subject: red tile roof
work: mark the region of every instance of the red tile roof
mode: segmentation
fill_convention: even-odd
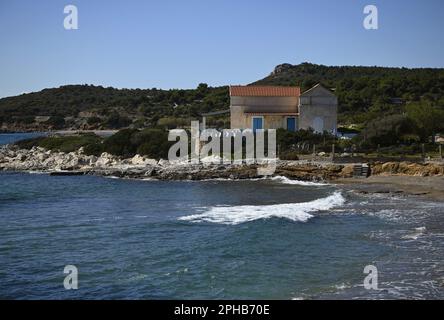
[[[230,86],[230,96],[254,96],[267,97],[265,96],[274,97],[300,97],[300,87],[293,87],[271,86]]]

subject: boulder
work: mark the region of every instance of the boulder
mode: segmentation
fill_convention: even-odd
[[[114,156],[108,153],[105,152],[100,155],[100,156],[97,160],[95,164],[95,165],[100,167],[109,166],[113,164],[116,160]]]
[[[143,166],[150,165],[157,165],[157,161],[153,159],[143,157],[143,156],[137,154],[131,159],[130,163],[134,165],[139,165]]]

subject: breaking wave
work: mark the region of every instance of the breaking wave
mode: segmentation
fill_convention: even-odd
[[[304,222],[313,217],[311,213],[319,211],[329,210],[334,207],[339,206],[345,203],[345,199],[340,192],[336,192],[327,197],[308,202],[272,205],[255,206],[249,205],[226,207],[213,207],[203,213],[180,217],[179,220],[195,222],[207,222],[223,224],[235,225],[260,219],[266,219],[274,217],[281,218],[285,218],[293,221]]]
[[[314,182],[297,180],[293,180],[288,178],[284,176],[276,176],[271,178],[270,179],[270,180],[279,182],[285,184],[295,185],[308,186],[324,186],[328,185],[326,183]]]
[[[416,240],[423,235],[426,231],[426,227],[417,227],[419,228],[415,228],[413,233],[408,234],[402,237],[402,239],[415,240]]]
[[[272,177],[264,177],[258,178],[242,179],[220,178],[214,178],[199,180],[190,180],[193,181],[197,182],[226,181],[270,181],[277,182],[283,184],[295,185],[304,186],[328,186],[328,184],[326,183],[316,182],[297,180],[293,180],[288,178],[284,176],[276,176]]]

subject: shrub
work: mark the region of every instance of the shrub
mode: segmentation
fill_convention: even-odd
[[[135,129],[124,129],[119,131],[105,140],[103,144],[104,151],[116,155],[126,157],[130,156],[134,156],[137,150],[137,146],[132,140],[133,134],[139,131]]]
[[[84,146],[84,152],[86,155],[90,155],[99,156],[104,152],[104,147],[102,142],[98,143],[91,143]]]
[[[29,149],[36,146],[51,150],[66,152],[71,152],[76,151],[83,146],[85,154],[98,156],[104,152],[123,157],[131,157],[136,154],[144,155],[156,159],[167,158],[169,149],[174,142],[168,141],[168,132],[160,129],[146,129],[141,131],[136,129],[124,129],[119,131],[110,137],[104,140],[100,137],[94,134],[84,134],[73,136],[40,137],[31,139],[23,140],[16,143],[20,148]]]
[[[297,152],[291,151],[286,151],[288,152],[281,153],[279,156],[280,159],[283,160],[299,160],[299,158]]]
[[[89,117],[87,120],[87,124],[89,125],[93,125],[98,124],[101,122],[101,118],[94,116],[93,117]]]
[[[31,139],[23,140],[16,143],[19,147],[25,149],[29,149],[33,147],[41,147],[50,150],[65,152],[72,152],[76,151],[81,147],[87,148],[89,150],[94,150],[98,148],[101,144],[102,139],[98,136],[94,134],[80,134],[82,135],[68,136],[39,137]]]
[[[189,125],[189,123],[186,119],[180,118],[167,117],[159,119],[157,123],[159,127],[163,127],[169,129],[173,129],[184,126]]]
[[[112,129],[117,129],[121,128],[126,127],[132,123],[131,119],[125,116],[121,116],[119,113],[115,112],[111,114],[106,121],[106,126]]]
[[[134,135],[134,140],[136,144],[138,144],[137,152],[138,154],[147,156],[151,158],[159,159],[162,158],[166,159],[168,156],[168,151],[170,146],[175,143],[168,141],[168,132],[164,130],[158,129],[145,129]]]
[[[52,116],[44,123],[50,126],[55,129],[60,129],[64,127],[65,123],[64,117],[56,115],[57,116]]]
[[[299,130],[295,132],[290,131],[283,129],[279,129],[276,131],[277,135],[277,144],[280,148],[281,153],[288,151],[294,151],[298,145],[311,145],[315,144],[317,145],[324,144],[328,146],[335,142],[335,137],[327,132],[321,133],[315,133],[312,129],[306,130]]]
[[[31,124],[35,122],[35,117],[33,116],[26,116],[20,119],[21,124],[22,123],[25,124]],[[2,122],[1,120],[0,123]]]
[[[144,118],[139,118],[133,123],[133,127],[139,129],[143,128],[144,126],[145,128],[146,119]]]
[[[399,144],[400,140],[403,135],[414,133],[418,130],[412,120],[407,117],[403,115],[390,115],[392,116],[387,116],[373,120],[368,123],[366,127],[361,134],[361,138],[363,138],[368,146],[370,147],[379,145],[384,146],[389,146]]]
[[[32,138],[21,140],[15,143],[20,149],[30,149],[33,147],[37,147],[43,139],[47,139],[44,137],[38,137],[36,138]]]
[[[406,108],[408,117],[414,122],[417,127],[417,131],[421,136],[425,140],[430,136],[444,129],[444,112],[442,109],[433,106],[428,103],[417,103],[415,104],[409,104]]]

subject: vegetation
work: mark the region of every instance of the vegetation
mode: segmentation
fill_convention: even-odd
[[[83,135],[67,136],[41,137],[24,140],[20,141],[16,143],[19,147],[25,149],[29,149],[33,147],[40,147],[44,148],[48,150],[53,150],[63,152],[72,152],[76,151],[81,147],[87,148],[91,151],[93,146],[98,145],[102,143],[102,139],[98,136],[93,134],[81,134]]]
[[[124,129],[111,136],[104,139],[94,134],[85,134],[70,136],[61,136],[41,137],[20,141],[16,143],[20,148],[29,149],[33,147],[41,147],[50,150],[64,152],[74,152],[83,146],[85,154],[98,156],[104,152],[123,157],[131,157],[138,154],[157,159],[163,158],[166,159],[168,155],[168,151],[173,142],[168,142],[168,131],[157,129],[146,129],[142,130],[132,129]]]
[[[166,129],[188,126],[192,119],[196,119],[203,113],[226,109],[229,104],[228,87],[211,87],[201,83],[196,89],[181,90],[137,89],[118,89],[87,85],[73,85],[12,97],[0,99],[0,122],[7,128],[30,128],[34,130],[46,130],[66,128],[85,129],[113,129],[130,128],[100,143],[87,144],[85,148],[92,153],[109,150],[113,154],[128,155],[136,153],[151,154],[159,157],[165,154]],[[338,145],[346,149],[353,145],[366,150],[379,147],[418,145],[432,142],[431,137],[444,131],[444,69],[423,68],[419,69],[350,66],[334,67],[303,63],[299,65],[284,64],[276,67],[271,75],[254,83],[258,85],[299,85],[303,91],[318,83],[333,90],[339,99],[339,121],[342,132],[353,133],[358,129],[360,134],[351,141],[337,141]],[[309,145],[315,144],[322,148],[336,139],[325,134],[318,135],[308,131],[293,133],[280,130],[278,137],[281,153],[304,149]],[[207,118],[207,126],[224,129],[229,126],[229,115]],[[37,122],[36,116],[47,120]]]
[[[160,119],[160,126],[165,126],[165,120],[168,128],[183,125],[184,119],[197,118],[203,113],[227,108],[229,104],[228,87],[213,88],[201,83],[196,89],[182,90],[174,89],[170,90],[148,89],[119,89],[88,85],[70,85],[52,89],[45,89],[39,92],[0,99],[0,128],[2,123],[14,127],[32,128],[39,126],[44,129],[58,129],[64,126],[78,129],[84,126],[90,129],[117,129],[129,126],[137,122],[150,127],[156,127]],[[51,117],[48,122],[34,123],[34,127],[29,126],[37,116],[47,116]],[[73,120],[62,123],[68,118]],[[175,122],[170,119],[182,119]]]
[[[104,128],[119,128],[126,127],[142,119],[147,126],[154,127],[158,125],[171,127],[183,125],[184,119],[196,118],[202,113],[226,109],[229,104],[228,87],[219,87],[213,88],[201,83],[196,89],[181,90],[139,89],[119,89],[88,85],[71,85],[53,89],[47,89],[34,93],[0,99],[0,121],[7,123],[18,123],[27,124],[36,116],[46,116],[57,117],[45,125],[55,123],[59,127],[63,125],[59,117],[72,117],[79,121],[83,119],[87,125]],[[419,69],[350,66],[334,67],[305,63],[298,65],[285,64],[276,67],[271,75],[254,83],[262,85],[299,85],[304,91],[319,82],[328,88],[333,89],[339,100],[339,121],[343,124],[363,124],[386,115],[405,113],[408,105],[413,104],[433,107],[442,110],[444,103],[444,69],[423,68]],[[221,126],[225,124],[228,116],[216,118]],[[179,119],[176,124],[173,119]]]
[[[322,83],[325,87],[333,89],[339,100],[339,122],[343,124],[349,124],[364,123],[388,114],[397,114],[405,112],[405,106],[411,103],[419,103],[444,108],[444,69],[420,68],[415,69],[399,68],[348,66],[327,66],[304,63],[299,65],[284,64],[276,67],[274,72],[269,76],[254,83],[264,85],[299,85],[303,91],[318,83]]]

